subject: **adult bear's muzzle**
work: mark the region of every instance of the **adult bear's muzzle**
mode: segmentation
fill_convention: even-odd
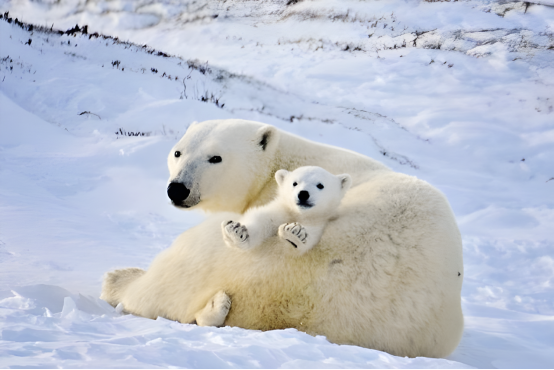
[[[182,183],[176,182],[172,182],[168,185],[167,192],[168,196],[172,201],[174,205],[179,206],[185,206],[181,203],[189,196],[190,190]]]

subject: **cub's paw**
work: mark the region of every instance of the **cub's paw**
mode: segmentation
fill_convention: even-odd
[[[305,228],[299,223],[295,222],[295,223],[282,224],[279,228],[278,233],[281,238],[289,242],[291,245],[300,250],[302,250],[305,248],[302,248],[306,243],[308,236]]]
[[[206,305],[201,311],[197,313],[195,317],[197,325],[202,326],[216,326],[218,327],[223,326],[226,318],[231,306],[231,300],[229,296],[223,291],[219,291],[210,299]]]
[[[221,224],[222,228],[223,239],[228,247],[234,248],[245,249],[249,249],[249,236],[247,228],[243,225],[238,222],[231,221],[225,221]]]

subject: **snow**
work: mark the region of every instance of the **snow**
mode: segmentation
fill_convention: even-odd
[[[301,367],[550,368],[554,366],[554,190],[554,8],[545,0],[530,3],[478,0],[452,2],[308,0],[289,5],[279,0],[182,2],[178,1],[22,1],[0,1],[0,9],[23,21],[63,30],[88,24],[88,35],[30,31],[0,19],[0,367]],[[462,294],[466,328],[461,343],[449,359],[399,358],[379,351],[340,345],[293,330],[262,332],[231,328],[205,328],[158,319],[150,320],[122,314],[98,298],[103,274],[118,267],[146,267],[180,232],[202,221],[204,214],[173,209],[166,196],[166,154],[192,121],[234,117],[263,121],[312,140],[344,147],[379,159],[393,169],[422,178],[442,190],[452,204],[464,241],[465,278]],[[94,31],[120,38],[88,37]]]

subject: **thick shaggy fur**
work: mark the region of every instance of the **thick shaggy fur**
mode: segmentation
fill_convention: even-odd
[[[394,355],[444,357],[456,348],[463,330],[461,303],[463,266],[461,238],[451,209],[443,194],[424,181],[392,171],[377,161],[353,152],[312,142],[259,123],[237,120],[206,121],[192,126],[169,155],[170,181],[182,181],[191,191],[191,202],[180,206],[232,212],[214,214],[201,224],[181,234],[171,247],[156,257],[148,271],[119,270],[106,274],[101,297],[114,306],[121,302],[127,312],[150,318],[160,316],[186,323],[192,322],[219,291],[224,290],[232,300],[224,325],[263,330],[293,328],[312,334],[325,335],[330,342],[356,345],[386,351]],[[329,222],[318,245],[300,256],[290,244],[275,235],[254,250],[244,251],[229,248],[224,244],[220,226],[222,221],[235,219],[249,207],[265,204],[276,195],[276,184],[272,176],[280,168],[291,170],[306,165],[320,166],[334,174],[349,173],[353,183],[338,209],[338,216]],[[224,159],[218,164],[204,163],[214,154]],[[173,154],[176,150],[183,154],[177,159]]]

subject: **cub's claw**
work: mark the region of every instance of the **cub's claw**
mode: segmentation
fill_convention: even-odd
[[[284,224],[280,226],[278,232],[279,236],[290,243],[296,248],[301,244],[305,244],[308,236],[307,232],[303,226],[296,222],[292,223]]]
[[[229,221],[225,221],[221,223],[223,236],[225,242],[229,247],[233,247],[243,249],[247,249],[248,247],[249,234],[247,228],[239,223],[231,220]]]

